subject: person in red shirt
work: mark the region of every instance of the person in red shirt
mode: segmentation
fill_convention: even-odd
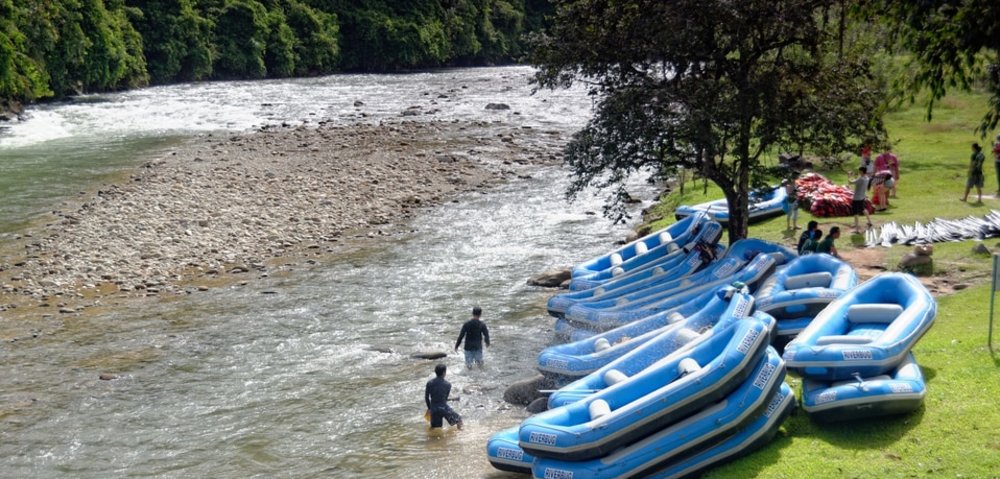
[[[995,166],[998,182],[997,196],[1000,197],[1000,134],[998,134],[992,150],[994,157],[995,162]]]
[[[896,189],[899,179],[899,164],[898,159],[892,152],[891,146],[886,146],[885,151],[875,159],[875,171],[888,170],[892,172],[893,184],[889,189],[890,197],[896,198]]]

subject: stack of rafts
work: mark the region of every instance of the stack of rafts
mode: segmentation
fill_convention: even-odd
[[[800,257],[784,246],[757,239],[743,239],[725,248],[718,245],[719,224],[698,212],[676,224],[576,267],[573,280],[586,280],[586,287],[550,298],[548,310],[557,319],[557,332],[573,341],[545,348],[538,356],[538,370],[557,388],[547,397],[547,409],[491,437],[486,447],[490,462],[499,469],[529,473],[539,478],[684,477],[766,445],[797,404],[792,390],[784,383],[786,364],[803,375],[803,408],[818,420],[837,420],[905,412],[921,406],[925,384],[909,350],[931,325],[937,308],[931,295],[912,275],[883,274],[857,287],[857,275],[849,265],[825,253]],[[787,343],[783,358],[770,343]]]
[[[932,325],[936,312],[936,302],[924,286],[913,276],[899,273],[884,273],[849,291],[826,308],[785,348],[784,357],[789,367],[803,375],[803,408],[814,420],[835,421],[905,413],[920,407],[926,391],[922,374],[911,352],[912,347]]]
[[[549,409],[491,437],[486,447],[490,462],[499,469],[531,473],[538,477],[629,477],[655,474],[664,477],[686,475],[756,449],[769,441],[796,404],[793,392],[784,384],[785,366],[779,354],[770,345],[778,323],[768,313],[755,312],[752,293],[779,267],[797,259],[794,252],[780,245],[759,240],[741,240],[727,249],[717,246],[718,224],[697,213],[673,228],[685,246],[672,248],[658,233],[636,241],[660,237],[657,247],[682,258],[666,264],[651,261],[629,271],[610,275],[606,272],[631,260],[635,265],[645,261],[632,244],[615,251],[623,259],[598,257],[576,268],[578,274],[596,282],[591,288],[555,296],[549,303],[549,311],[565,325],[565,334],[578,340],[548,348],[539,355],[539,369],[560,388],[547,397]]]
[[[565,477],[582,478],[627,477],[661,474],[665,477],[687,474],[746,452],[768,441],[795,405],[794,397],[784,381],[785,364],[769,343],[774,320],[763,313],[730,321],[711,335],[696,335],[687,344],[644,368],[628,366],[628,360],[641,362],[641,358],[625,357],[614,365],[621,369],[607,368],[564,389],[550,398],[551,409],[526,419],[519,428],[510,429],[493,436],[488,445],[490,460],[498,468],[532,473],[537,478]]]

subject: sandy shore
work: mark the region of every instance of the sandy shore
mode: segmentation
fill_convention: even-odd
[[[449,201],[456,193],[489,187],[510,176],[523,174],[524,165],[555,161],[564,135],[493,123],[400,122],[392,124],[261,129],[252,133],[205,136],[176,148],[144,164],[118,182],[87,194],[80,202],[53,213],[52,219],[20,236],[0,255],[0,311],[37,307],[46,308],[46,314],[73,314],[112,298],[189,294],[215,286],[249,281],[308,258],[336,252],[354,241],[374,241],[400,232],[419,209]]]

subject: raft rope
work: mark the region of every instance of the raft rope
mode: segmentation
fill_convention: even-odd
[[[895,244],[909,245],[959,241],[971,239],[983,239],[995,237],[1000,237],[1000,212],[992,210],[984,217],[969,216],[965,218],[952,220],[948,219],[936,218],[926,224],[917,222],[912,225],[899,224],[892,222],[867,230],[866,234],[865,247],[872,247],[877,246],[890,247]]]

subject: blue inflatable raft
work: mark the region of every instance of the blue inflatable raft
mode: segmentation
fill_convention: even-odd
[[[515,426],[496,433],[487,441],[487,454],[490,464],[497,469],[505,471],[530,474],[534,457],[524,452],[518,444],[518,434],[519,426]]]
[[[564,339],[569,342],[584,341],[590,339],[595,339],[599,335],[606,338],[613,344],[620,341],[624,338],[634,338],[649,332],[679,321],[679,317],[686,317],[696,313],[708,304],[711,299],[716,293],[716,289],[708,288],[696,288],[700,291],[688,300],[682,302],[676,307],[664,312],[622,325],[606,331],[598,331],[581,327],[577,327],[565,319],[558,319],[555,323],[556,336]]]
[[[632,376],[656,361],[703,338],[713,328],[727,326],[730,322],[746,317],[753,309],[753,299],[747,291],[740,293],[730,287],[713,296],[704,307],[691,316],[672,315],[677,321],[662,328],[634,337],[621,337],[614,343],[605,335],[578,342],[552,346],[542,351],[538,358],[538,371],[562,384],[573,381],[550,396],[549,408],[562,404],[553,400],[571,391],[590,391],[586,394],[610,385],[606,377]]]
[[[765,281],[755,294],[757,309],[772,315],[778,321],[777,332],[778,337],[790,339],[806,327],[811,320],[831,302],[841,296],[848,290],[855,287],[858,281],[856,272],[850,265],[828,254],[811,254],[794,259]]]
[[[772,275],[774,267],[797,257],[796,253],[785,247],[771,242],[754,239],[742,239],[731,245],[724,257],[714,262],[698,273],[607,300],[580,302],[568,308],[565,315],[566,319],[588,329],[605,330],[654,314],[664,311],[676,306],[676,300],[679,295],[689,295],[688,298],[694,297],[695,287],[718,287],[732,282],[735,274],[744,268],[759,271],[762,279]]]
[[[769,323],[752,317],[735,323],[713,335],[687,355],[676,355],[610,387],[597,392],[580,401],[536,414],[523,421],[518,434],[519,444],[524,451],[537,457],[552,457],[568,461],[580,461],[604,456],[621,447],[629,445],[723,398],[744,382],[767,348],[770,338]]]
[[[707,448],[688,452],[665,467],[645,477],[649,479],[676,479],[693,476],[708,468],[742,457],[768,444],[777,433],[781,425],[795,409],[796,401],[791,388],[782,382],[779,392],[774,396],[764,412],[750,423],[718,443]]]
[[[788,195],[783,187],[779,186],[761,191],[752,191],[749,196],[748,222],[753,223],[771,217],[783,214],[783,205]],[[675,217],[679,220],[701,213],[707,214],[709,218],[722,224],[728,223],[730,212],[727,201],[725,198],[708,202],[691,206],[683,204],[675,209]]]
[[[571,276],[574,282],[585,280],[603,281],[642,267],[657,259],[676,251],[698,238],[703,225],[709,221],[705,215],[693,215],[662,230],[652,233],[613,251],[578,264],[572,270]],[[719,238],[702,238],[702,241],[717,242]],[[721,227],[717,234],[721,236]],[[593,286],[584,286],[585,289]]]
[[[896,368],[904,359],[913,346],[932,325],[936,314],[936,302],[924,286],[912,275],[901,273],[883,273],[847,292],[840,298],[832,302],[793,340],[785,347],[784,356],[789,368],[796,369],[804,376],[819,380],[835,381],[881,375]]]
[[[854,379],[835,382],[818,381],[808,378],[803,378],[803,408],[811,418],[824,422],[852,420],[873,417],[909,413],[919,408],[923,402],[927,388],[921,371],[911,352],[897,368],[888,374],[865,378],[859,377]]]
[[[567,308],[579,302],[610,299],[680,278],[692,274],[724,254],[726,248],[722,245],[703,242],[699,241],[669,255],[645,268],[634,271],[599,284],[589,289],[575,290],[555,295],[548,300],[547,309],[550,315],[559,318],[563,316]],[[708,223],[704,229],[722,229],[717,223]]]
[[[532,466],[533,477],[541,479],[556,478],[591,479],[643,477],[649,472],[657,470],[669,464],[683,453],[704,444],[708,444],[749,423],[766,410],[772,399],[780,391],[785,374],[784,364],[774,348],[766,347],[766,354],[752,362],[747,369],[751,372],[733,391],[702,407],[689,413],[663,428],[648,432],[642,439],[596,458],[582,461],[574,461],[557,458],[537,457]]]

